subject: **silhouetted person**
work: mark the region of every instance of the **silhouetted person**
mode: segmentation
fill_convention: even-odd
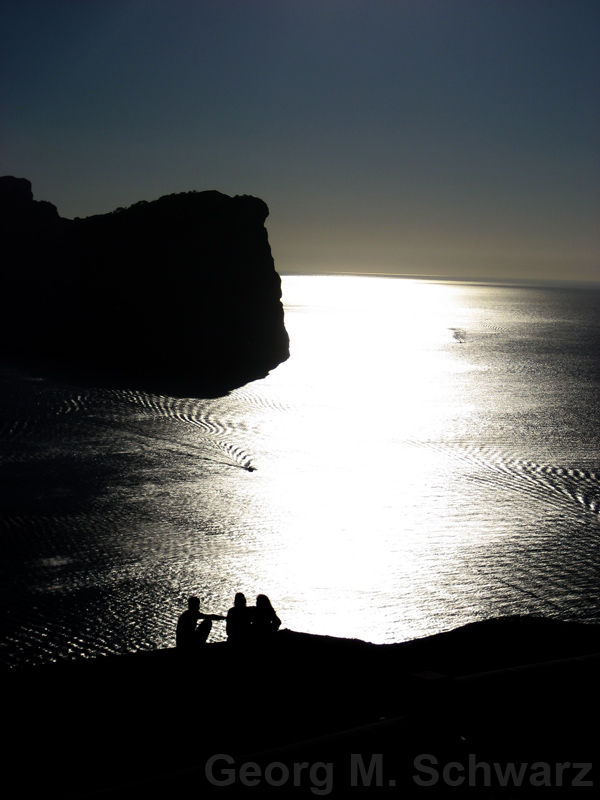
[[[250,637],[251,621],[250,611],[247,607],[246,599],[244,594],[240,592],[235,595],[234,606],[227,612],[226,630],[229,643],[236,645],[243,645],[248,643]]]
[[[190,651],[196,651],[206,643],[212,627],[212,620],[222,620],[226,618],[220,615],[208,614],[204,614],[200,612],[200,600],[196,597],[190,597],[188,600],[188,609],[181,614],[177,623],[176,636],[176,647]],[[203,620],[197,627],[196,624],[199,619]]]
[[[274,609],[268,597],[263,594],[259,594],[256,600],[256,606],[252,611],[252,635],[254,640],[260,643],[267,644],[273,641],[276,633],[281,625],[281,622]]]

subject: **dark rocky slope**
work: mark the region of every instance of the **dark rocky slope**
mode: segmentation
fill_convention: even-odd
[[[263,376],[289,356],[289,340],[284,326],[280,279],[275,270],[264,222],[269,210],[262,200],[248,196],[230,197],[215,191],[176,193],[107,214],[72,220],[61,218],[52,203],[33,200],[30,181],[4,176],[0,180],[0,251],[3,265],[0,322],[3,352],[25,357],[43,369],[163,393],[194,395],[223,392]]]
[[[234,650],[226,643],[209,644],[201,654],[188,656],[173,649],[4,670],[5,782],[14,782],[14,795],[117,798],[237,796],[247,788],[262,797],[272,791],[276,797],[357,796],[374,790],[382,796],[508,798],[538,796],[540,784],[564,797],[583,780],[598,782],[593,767],[583,777],[581,764],[596,765],[600,739],[594,725],[598,714],[599,627],[533,617],[511,617],[483,621],[425,639],[387,646],[281,630],[272,649]],[[502,779],[511,763],[524,770],[519,793]],[[243,771],[248,763],[264,777],[254,785],[243,783]],[[272,774],[277,780],[287,768],[290,778],[281,785],[271,784],[264,778],[272,764],[279,764]],[[294,765],[307,764],[299,785],[293,786]],[[372,773],[368,787],[360,777],[379,762],[383,774]],[[489,765],[479,767],[469,781],[470,762]],[[441,777],[445,764],[453,764],[446,781]],[[365,770],[353,770],[358,753]],[[225,786],[227,768],[236,781]],[[215,764],[214,783],[206,768]]]

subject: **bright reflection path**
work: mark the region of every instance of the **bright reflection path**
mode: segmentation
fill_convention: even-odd
[[[273,431],[286,456],[287,465],[273,476],[271,494],[284,504],[280,514],[285,520],[284,548],[275,554],[272,583],[283,573],[286,586],[302,597],[303,614],[309,611],[313,628],[336,635],[357,636],[358,618],[379,618],[369,624],[380,631],[387,612],[396,619],[401,591],[423,579],[423,560],[439,522],[430,530],[432,476],[428,473],[432,457],[412,444],[414,437],[440,438],[449,428],[466,426],[472,409],[456,386],[456,375],[464,370],[449,329],[459,321],[466,324],[457,289],[389,279],[384,291],[370,280],[337,277],[320,279],[319,299],[322,306],[307,317],[303,309],[311,300],[303,295],[307,282],[290,278],[285,280],[286,322],[293,344],[289,368],[294,380],[289,382],[286,364],[269,378],[300,412],[285,417]],[[404,633],[396,627],[394,639]]]
[[[7,380],[0,437],[9,469],[22,476],[23,497],[7,497],[1,521],[4,527],[3,605],[9,622],[3,655],[9,664],[174,645],[175,621],[193,592],[211,612],[226,612],[238,590],[252,603],[259,592],[269,595],[286,628],[388,643],[423,636],[494,615],[535,613],[567,619],[600,621],[597,566],[600,561],[598,430],[600,422],[600,293],[473,286],[377,278],[304,276],[283,278],[286,324],[291,340],[291,358],[268,376],[219,399],[177,398],[32,381],[15,374]],[[215,622],[211,639],[224,638],[224,625]]]
[[[547,529],[538,523],[548,510],[520,493],[519,477],[507,474],[506,458],[524,445],[500,419],[507,409],[520,417],[529,408],[531,388],[517,380],[511,396],[504,381],[509,364],[496,376],[494,345],[503,327],[490,323],[484,296],[490,289],[409,281],[336,277],[284,278],[286,321],[292,344],[291,359],[266,379],[239,391],[245,397],[254,394],[281,411],[270,412],[259,426],[264,458],[258,456],[254,501],[262,506],[263,520],[274,529],[265,542],[257,569],[262,589],[284,607],[287,624],[298,629],[382,641],[395,641],[440,630],[467,620],[500,613],[517,613],[526,601],[530,610],[557,611],[511,573],[490,588],[490,573],[526,545],[515,535],[525,527],[539,548]]]

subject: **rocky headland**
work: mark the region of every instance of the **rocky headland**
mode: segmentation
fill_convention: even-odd
[[[0,326],[3,354],[26,359],[39,370],[116,385],[184,396],[222,393],[262,377],[289,357],[289,341],[284,325],[280,278],[276,272],[264,223],[269,211],[264,201],[247,195],[230,197],[216,191],[184,192],[87,218],[63,219],[52,203],[35,200],[28,179],[0,176],[0,246],[3,290],[0,296]]]

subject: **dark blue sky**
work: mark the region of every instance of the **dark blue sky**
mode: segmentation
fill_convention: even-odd
[[[30,178],[36,198],[53,201],[63,216],[85,216],[178,191],[210,189],[262,197],[270,207],[269,235],[278,271],[366,271],[473,277],[518,277],[600,279],[600,3],[593,0],[187,0],[2,0],[0,7],[0,173]]]

